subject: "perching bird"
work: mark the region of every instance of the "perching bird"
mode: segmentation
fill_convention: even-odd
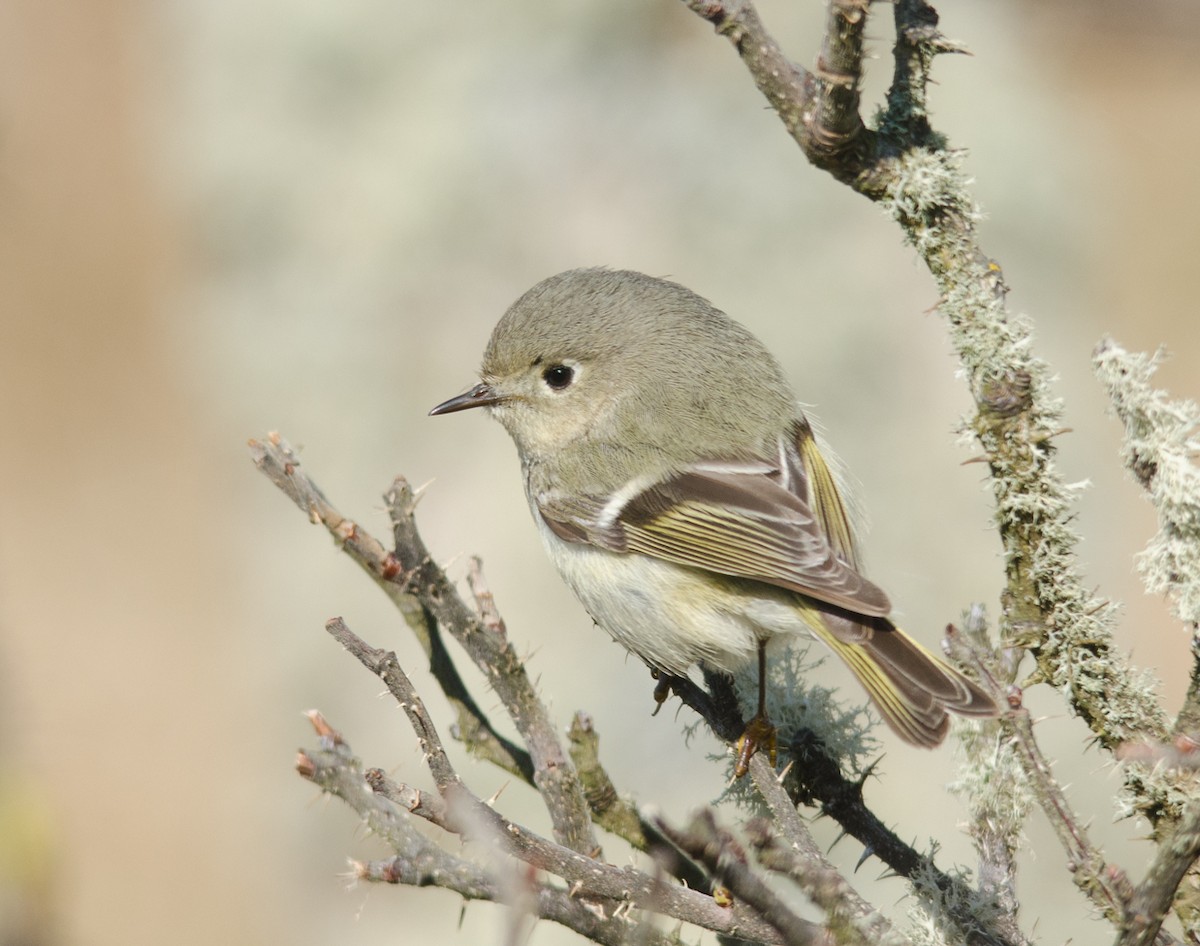
[[[432,415],[485,406],[512,436],[521,458],[528,500],[550,558],[596,622],[656,671],[682,677],[695,664],[729,673],[758,657],[760,705],[739,745],[738,774],[743,774],[757,746],[774,746],[774,731],[765,714],[765,647],[776,636],[816,635],[847,663],[889,725],[905,740],[921,746],[937,746],[948,732],[947,710],[967,716],[996,716],[999,707],[981,688],[923,648],[891,622],[888,596],[861,574],[850,521],[836,482],[776,360],[751,333],[685,287],[635,272],[580,268],[553,276],[530,289],[501,317],[484,352],[480,384],[432,409]]]

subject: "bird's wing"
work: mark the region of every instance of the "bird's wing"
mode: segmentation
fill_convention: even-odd
[[[796,439],[782,443],[777,461],[709,461],[697,463],[660,482],[632,482],[608,497],[568,496],[551,490],[536,497],[539,512],[556,535],[566,541],[591,544],[618,553],[638,553],[721,574],[753,579],[795,591],[859,615],[885,617],[891,610],[885,593],[857,572],[849,523],[832,477],[813,445],[810,452],[811,431],[798,427]]]

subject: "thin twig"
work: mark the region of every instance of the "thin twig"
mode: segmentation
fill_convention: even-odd
[[[599,758],[599,738],[590,715],[580,711],[575,714],[567,733],[569,750],[582,782],[587,800],[597,824],[620,837],[636,849],[645,852],[648,848],[640,817],[635,806],[621,797]]]
[[[503,623],[490,626],[467,607],[443,572],[433,562],[416,527],[414,513],[417,497],[403,477],[398,477],[384,497],[393,527],[395,554],[402,577],[396,577],[417,594],[442,627],[458,641],[485,676],[504,705],[532,758],[535,784],[549,810],[557,839],[573,849],[586,854],[596,854],[599,850],[581,783],[547,710],[504,631]]]
[[[528,752],[498,733],[469,692],[447,651],[435,618],[414,593],[400,580],[399,564],[394,555],[369,533],[345,517],[327,499],[302,468],[293,448],[277,433],[272,432],[263,441],[251,440],[249,446],[252,458],[259,470],[296,503],[314,524],[323,524],[344,552],[372,577],[401,613],[429,659],[430,669],[457,715],[458,737],[472,753],[493,763],[532,784],[533,763]]]
[[[1015,687],[1010,698],[1010,706],[1013,711],[1005,720],[1004,726],[1012,735],[1013,743],[1025,769],[1028,780],[1039,806],[1046,815],[1068,858],[1068,867],[1075,883],[1111,922],[1119,926],[1123,924],[1134,894],[1133,888],[1124,870],[1106,862],[1102,852],[1091,842],[1087,832],[1073,811],[1062,789],[1054,777],[1033,733],[1032,721],[1027,710],[1022,705],[1019,691]]]
[[[303,471],[293,449],[275,432],[262,441],[250,441],[251,454],[257,467],[309,514],[311,521],[325,525],[347,553],[374,578],[396,604],[424,646],[446,694],[459,696],[455,707],[474,735],[483,734],[491,757],[506,760],[506,768],[520,774],[530,772],[545,801],[557,838],[575,850],[590,854],[599,850],[582,790],[572,764],[560,742],[549,715],[505,634],[489,631],[463,601],[440,568],[433,563],[412,519],[417,497],[403,478],[397,478],[385,496],[397,545],[390,554],[375,538],[335,509]],[[528,755],[499,736],[471,698],[436,636],[439,625],[456,638],[490,681],[529,749]]]
[[[744,852],[729,833],[718,828],[711,810],[703,809],[682,829],[674,828],[661,818],[653,819],[656,827],[673,844],[690,857],[694,858],[726,885],[736,901],[746,902],[779,933],[788,946],[836,946],[836,942],[827,930],[798,916],[764,882],[748,865]]]
[[[429,845],[428,856],[421,858],[394,857],[383,860],[355,864],[356,878],[364,881],[406,885],[414,887],[436,886],[453,891],[465,899],[476,899],[500,902],[503,895],[500,885],[492,879],[484,868],[465,860],[447,855],[434,845]],[[645,946],[680,946],[675,936],[644,927],[627,913],[601,910],[593,903],[572,895],[570,891],[545,883],[533,883],[532,888],[533,912],[540,918],[555,922],[602,946],[629,946],[634,936],[640,936]]]
[[[396,852],[397,858],[377,863],[387,866],[384,876],[364,871],[361,879],[445,886],[469,897],[500,899],[501,887],[487,872],[463,866],[468,863],[451,857],[413,830],[407,813],[423,816],[465,838],[503,844],[506,853],[526,864],[560,878],[568,885],[570,898],[586,903],[597,918],[616,919],[627,914],[630,907],[642,907],[710,930],[773,945],[783,941],[773,928],[744,905],[721,907],[710,896],[672,883],[666,883],[631,867],[617,867],[575,852],[504,818],[468,790],[450,765],[438,736],[411,684],[389,654],[367,646],[343,625],[336,630],[363,664],[386,674],[389,689],[404,707],[426,750],[426,760],[439,786],[446,786],[445,807],[423,805],[399,807],[392,799],[405,796],[398,786],[386,786],[385,794],[372,791],[357,759],[340,735],[335,743],[326,737],[321,749],[301,753],[297,768],[303,776],[355,809],[369,829]],[[456,886],[463,877],[471,881],[465,891]],[[634,925],[624,926],[627,938]]]
[[[971,911],[970,905],[978,901],[978,894],[962,879],[938,869],[932,859],[898,837],[867,805],[863,796],[864,777],[855,780],[847,779],[818,736],[808,730],[798,730],[789,751],[796,764],[790,767],[782,786],[793,804],[815,805],[891,869],[916,884],[920,896],[937,898],[940,908],[934,911],[954,925],[958,936],[977,946],[1020,946],[1028,941],[1017,929],[1000,928]],[[702,716],[718,738],[734,739],[744,728],[730,680],[719,674],[706,674],[706,680],[713,692],[709,693],[689,679],[669,680],[671,692]]]
[[[750,773],[760,794],[771,812],[772,819],[754,819],[744,828],[764,867],[785,872],[825,912],[829,929],[836,941],[844,946],[911,946],[911,941],[898,934],[890,923],[861,896],[819,848],[769,762],[760,753],[751,760]]]
[[[964,799],[970,815],[969,832],[979,856],[979,885],[981,893],[989,898],[996,908],[995,926],[1013,941],[1026,941],[1018,923],[1017,860],[1023,829],[1034,801],[1025,770],[999,719],[984,719],[961,723],[957,733],[964,757],[953,791]],[[1018,660],[1011,649],[996,655],[987,636],[986,615],[981,605],[973,605],[966,616],[964,633],[949,624],[942,644],[957,664],[968,668],[998,705],[1007,705],[1007,689],[1016,678]]]
[[[1171,908],[1181,882],[1200,856],[1200,802],[1194,800],[1187,808],[1172,836],[1164,840],[1148,870],[1146,877],[1134,893],[1128,911],[1125,928],[1116,946],[1149,946],[1169,940],[1160,928],[1163,920]]]

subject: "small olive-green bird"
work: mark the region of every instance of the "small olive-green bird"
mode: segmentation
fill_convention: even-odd
[[[995,716],[998,706],[981,688],[933,655],[891,623],[889,597],[861,574],[851,523],[838,486],[776,360],[751,333],[682,285],[634,272],[597,269],[570,270],[540,282],[517,300],[496,325],[483,356],[480,384],[432,409],[434,415],[484,406],[509,431],[520,454],[528,501],[551,560],[597,624],[659,673],[684,677],[695,663],[728,673],[758,658],[759,708],[739,746],[739,775],[758,746],[775,744],[764,706],[765,648],[774,639],[814,634],[847,663],[889,725],[908,742],[931,747],[941,743],[948,729],[947,710],[967,716]]]

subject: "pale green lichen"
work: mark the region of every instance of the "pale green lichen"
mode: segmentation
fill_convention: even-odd
[[[1121,459],[1145,490],[1158,515],[1158,531],[1137,558],[1138,569],[1148,593],[1168,595],[1180,620],[1194,627],[1200,622],[1200,472],[1193,461],[1200,448],[1200,408],[1191,400],[1171,400],[1166,393],[1150,386],[1150,380],[1164,357],[1161,350],[1153,354],[1130,353],[1110,339],[1102,340],[1093,357],[1095,372],[1107,389],[1114,411],[1126,428]]]
[[[963,760],[958,776],[948,789],[963,800],[969,815],[968,831],[978,844],[1003,844],[1010,858],[1020,848],[1024,826],[1033,802],[1033,797],[1012,740],[1006,737],[998,722],[989,720],[959,720],[955,728]]]
[[[777,765],[781,769],[791,760],[789,748],[799,730],[809,730],[817,736],[848,778],[859,777],[879,751],[878,742],[868,734],[873,722],[865,705],[842,702],[836,690],[811,682],[818,678],[817,671],[827,658],[810,658],[811,642],[795,642],[774,655],[768,664],[767,715],[777,729],[778,751]],[[757,710],[757,667],[751,664],[737,674],[734,680],[744,718],[749,719]],[[762,803],[749,778],[732,780],[717,801],[732,801],[757,812]],[[731,776],[734,762],[731,754],[719,756],[728,764]]]
[[[994,928],[997,917],[996,906],[988,894],[972,889],[967,872],[957,871],[954,876],[961,882],[950,885],[939,884],[941,879],[931,860],[927,860],[911,879],[915,894],[908,910],[909,927],[905,932],[915,946],[960,946],[968,942],[971,933]]]
[[[1073,492],[1056,467],[1053,441],[1060,429],[1061,402],[1050,393],[1050,372],[1034,354],[1030,324],[1007,313],[1003,275],[999,266],[979,253],[974,228],[979,215],[970,198],[958,153],[916,147],[894,159],[883,207],[898,222],[935,277],[941,295],[939,306],[979,410],[963,424],[988,464],[996,507],[995,522],[1004,546],[1007,583],[1001,626],[1004,643],[1026,647],[1037,659],[1037,670],[1027,683],[1046,681],[1063,691],[1073,707],[1108,749],[1134,739],[1163,739],[1168,723],[1158,700],[1154,680],[1131,664],[1113,645],[1113,609],[1086,589],[1076,567]],[[1134,779],[1130,785],[1137,810],[1158,811],[1167,801],[1162,791],[1150,791],[1149,780]]]
[[[948,219],[956,219],[973,223],[979,216],[977,208],[968,196],[968,181],[962,173],[962,151],[913,147],[891,161],[889,185],[879,203],[883,210],[902,227],[907,241],[929,262],[931,255],[943,253],[950,230],[942,224]]]

